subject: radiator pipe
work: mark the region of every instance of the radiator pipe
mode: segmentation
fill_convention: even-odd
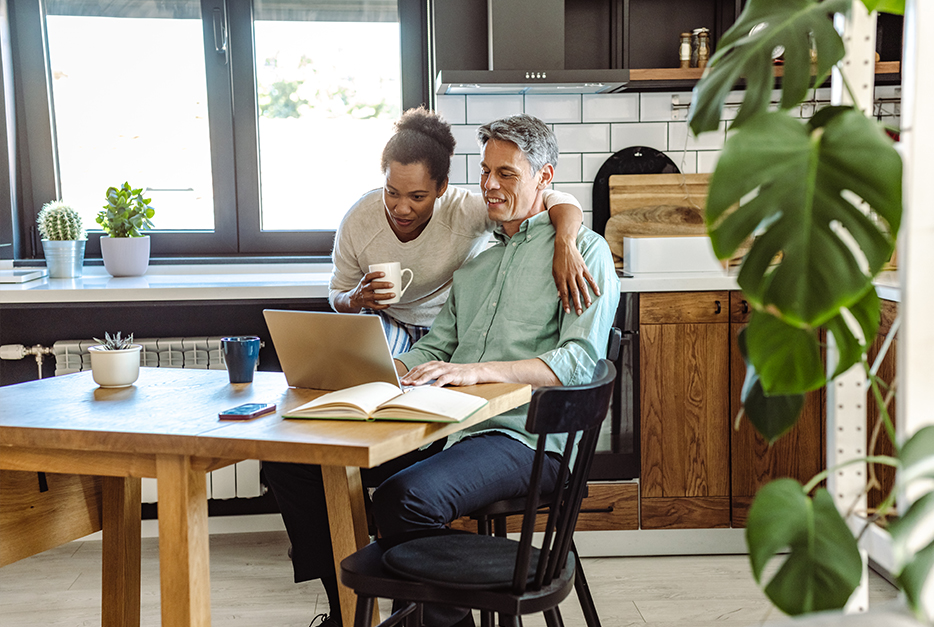
[[[0,359],[11,360],[18,360],[30,355],[34,355],[37,364],[39,380],[43,378],[42,367],[45,355],[49,355],[53,354],[53,349],[38,344],[28,348],[20,344],[0,345]]]

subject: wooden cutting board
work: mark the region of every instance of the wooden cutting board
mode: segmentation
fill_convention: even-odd
[[[621,258],[623,254],[623,237],[656,237],[703,236],[707,234],[704,222],[704,211],[710,174],[642,174],[637,175],[612,175],[609,181],[610,207],[610,217],[606,225],[605,236],[614,254]]]

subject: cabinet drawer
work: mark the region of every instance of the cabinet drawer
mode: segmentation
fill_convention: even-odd
[[[713,291],[711,292],[678,292],[644,293],[640,294],[640,324],[714,323],[729,321],[729,291]]]
[[[638,530],[638,499],[639,491],[637,482],[601,482],[588,484],[588,495],[583,501],[576,527],[576,531],[615,530]],[[463,517],[450,523],[452,528],[476,532],[478,523],[468,517]],[[514,515],[507,518],[507,533],[520,533],[521,527],[522,515]],[[542,531],[547,518],[547,509],[543,511],[537,518],[536,531]]]

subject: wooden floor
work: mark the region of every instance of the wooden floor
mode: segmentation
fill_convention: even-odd
[[[773,611],[751,578],[747,556],[693,556],[681,557],[585,558],[584,565],[604,627],[712,627],[756,625],[783,617],[779,611]],[[327,612],[327,599],[318,581],[294,585],[287,553],[288,541],[284,532],[211,535],[212,623],[215,627],[305,627],[317,613]],[[77,541],[0,569],[0,624],[4,627],[59,626],[75,627],[100,624],[101,542]],[[159,626],[158,540],[146,538],[142,546],[142,626]],[[871,604],[894,598],[897,591],[875,573],[870,580]],[[560,607],[567,627],[583,627],[584,622],[573,593]],[[545,625],[539,617],[526,617],[524,625],[536,627]]]

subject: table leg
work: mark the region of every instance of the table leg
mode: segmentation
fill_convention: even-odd
[[[140,618],[141,500],[141,479],[129,477],[103,477],[102,527],[103,537],[102,580],[102,627],[139,627]]]
[[[210,588],[206,485],[206,474],[202,471],[193,469],[189,456],[157,455],[160,574],[162,623],[163,627],[208,627],[210,623]]]
[[[338,577],[342,621],[344,625],[353,625],[356,602],[356,597],[353,591],[340,584],[340,564],[343,559],[369,543],[369,537],[359,468],[353,467],[331,466],[322,466],[322,472],[336,572]],[[378,615],[375,610],[372,624],[378,624]]]

